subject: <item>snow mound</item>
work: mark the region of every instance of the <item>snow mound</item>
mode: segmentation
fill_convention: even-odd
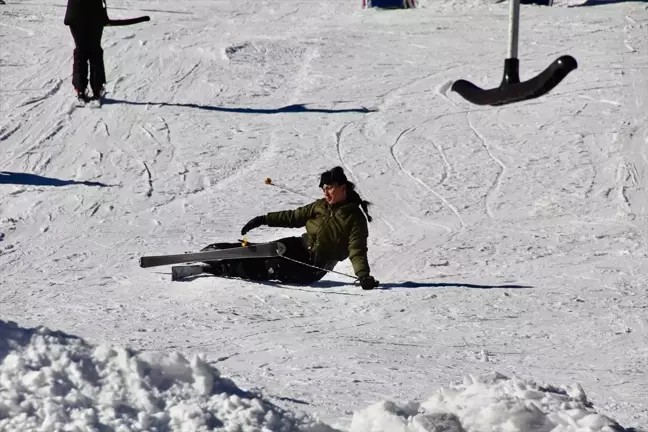
[[[401,404],[390,401],[380,402],[354,414],[351,427],[351,432],[577,432],[621,432],[626,430],[611,419],[595,412],[579,384],[569,387],[556,387],[509,377],[497,373],[479,378],[471,376],[465,378],[463,384],[441,389],[437,394],[420,404],[413,402]]]
[[[135,352],[127,348],[105,345],[93,346],[78,337],[40,327],[28,329],[0,320],[0,432],[19,431],[96,431],[111,430],[116,432],[149,431],[331,432],[339,431],[307,415],[290,412],[276,406],[258,394],[238,388],[234,382],[221,376],[218,370],[194,354],[190,359],[178,353]],[[609,418],[596,412],[580,386],[556,387],[504,376],[497,373],[482,377],[467,377],[462,384],[443,389],[423,403],[383,401],[355,413],[350,428],[351,432],[619,432],[626,430]]]
[[[45,328],[25,329],[12,322],[0,321],[0,431],[88,431],[113,430],[117,432],[138,431],[282,431],[331,432],[335,430],[305,415],[298,415],[283,410],[258,396],[240,389],[230,380],[220,377],[219,371],[197,356],[188,359],[179,354],[134,353],[128,349],[103,345],[93,347],[79,338]]]

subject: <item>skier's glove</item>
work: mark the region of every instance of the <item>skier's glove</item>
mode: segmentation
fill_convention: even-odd
[[[371,290],[375,288],[379,285],[379,281],[374,279],[372,276],[364,276],[359,279],[360,280],[360,284],[363,290]]]
[[[241,235],[244,235],[251,230],[258,227],[266,224],[266,217],[264,216],[257,216],[245,224],[241,231]]]

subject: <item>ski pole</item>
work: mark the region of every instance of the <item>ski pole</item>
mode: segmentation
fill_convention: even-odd
[[[265,180],[265,184],[276,187],[277,188],[281,190],[282,190],[296,194],[308,199],[316,199],[307,195],[303,193],[290,188],[283,185],[274,183],[270,178],[266,178]]]
[[[359,278],[356,277],[345,273],[327,269],[323,268],[313,265],[294,259],[287,257],[282,255],[282,258],[286,259],[293,262],[306,266],[317,269],[321,271],[332,273],[334,273],[354,279],[355,281],[359,281]]]

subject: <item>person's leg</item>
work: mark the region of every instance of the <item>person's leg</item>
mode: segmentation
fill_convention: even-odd
[[[89,51],[90,73],[90,83],[93,93],[93,98],[103,97],[104,85],[106,81],[105,72],[105,68],[103,58],[103,50],[101,46],[103,27],[93,28],[89,35]]]
[[[73,64],[72,83],[75,89],[78,94],[85,94],[88,83],[88,73],[87,32],[84,27],[76,26],[70,26],[70,30],[75,43],[75,48],[73,52]]]
[[[302,237],[288,237],[277,240],[285,245],[284,257],[236,259],[225,260],[208,262],[209,267],[206,271],[218,276],[231,277],[237,277],[250,280],[277,280],[282,282],[306,284],[314,282],[322,278],[325,273],[301,263],[310,263],[310,254]],[[216,243],[204,249],[224,249],[241,246],[237,243]]]
[[[212,274],[216,276],[227,277],[236,277],[248,280],[269,280],[269,275],[266,266],[266,258],[249,258],[245,259],[231,259],[206,262],[207,265],[204,271]]]
[[[312,262],[310,257],[310,253],[303,237],[290,237],[278,240],[286,246],[286,250],[283,257],[272,258],[266,262],[270,279],[288,283],[305,284],[309,284],[321,279],[326,272],[310,266]]]
[[[228,277],[238,277],[243,279],[258,280],[268,280],[268,274],[266,268],[266,258],[248,258],[244,259],[233,259],[204,262],[208,265],[205,271],[217,276]],[[226,242],[221,242],[208,245],[202,251],[237,248],[242,246],[240,242],[236,243]],[[249,243],[249,245],[254,245],[254,243]]]

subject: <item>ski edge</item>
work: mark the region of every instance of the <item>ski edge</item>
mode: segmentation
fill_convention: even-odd
[[[177,265],[171,267],[171,281],[181,281],[189,277],[199,275],[205,273],[205,270],[208,266],[204,264],[198,264],[196,265]]]
[[[215,250],[181,254],[175,254],[151,256],[144,256],[139,258],[140,267],[145,268],[167,265],[206,261],[217,261],[227,259],[241,259],[259,257],[265,257],[269,258],[284,255],[286,246],[279,242],[270,242],[257,245],[228,249]]]

